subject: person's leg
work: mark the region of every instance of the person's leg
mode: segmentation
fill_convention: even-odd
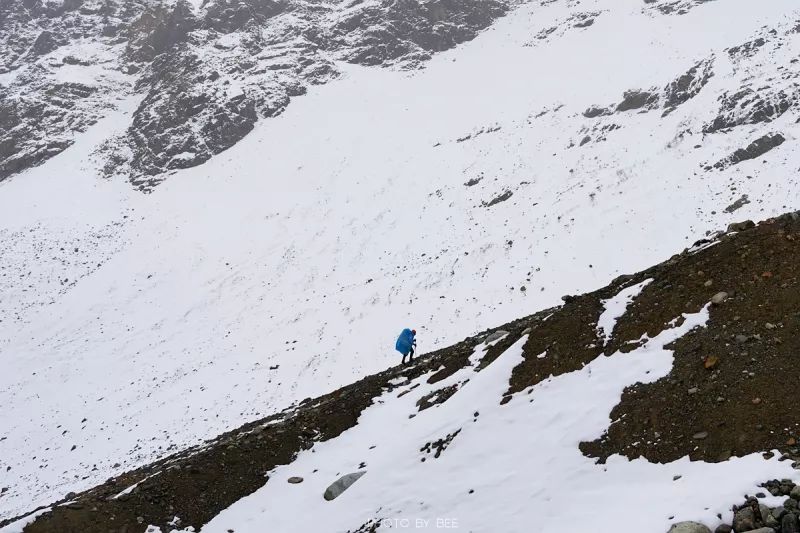
[[[414,353],[414,347],[412,346],[409,353],[409,361],[410,363],[413,359]]]

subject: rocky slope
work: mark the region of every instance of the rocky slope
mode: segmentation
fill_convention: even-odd
[[[420,2],[305,3],[1,2],[0,149],[6,177],[0,184],[0,491],[0,519],[8,519],[275,413],[305,397],[317,397],[390,366],[398,327],[417,326],[423,351],[435,351],[495,325],[557,305],[562,295],[590,292],[625,272],[637,272],[736,219],[766,219],[800,206],[797,91],[800,12],[795,1],[550,0],[518,3]],[[714,420],[696,414],[675,423],[685,432],[709,434],[694,449],[673,440],[645,452],[610,429],[605,418],[620,398],[614,390],[598,402],[579,402],[549,418],[546,409],[523,410],[516,394],[502,408],[520,423],[569,436],[571,456],[546,448],[558,461],[514,455],[521,468],[584,473],[573,497],[604,505],[573,507],[555,490],[557,504],[606,517],[619,503],[590,492],[593,485],[607,487],[577,445],[621,475],[614,450],[664,461],[697,453],[721,457],[750,449],[715,440]],[[369,407],[408,432],[405,446],[436,456],[435,442],[450,443],[432,468],[446,468],[446,454],[465,454],[460,467],[482,460],[466,423],[448,423],[476,411],[493,413],[497,403],[475,393],[477,386],[507,389],[516,346],[482,372],[471,364],[441,387],[471,382],[435,416],[452,418],[410,425],[406,403],[436,391],[426,382],[396,401]],[[487,531],[493,528],[451,496],[475,488],[480,505],[517,501],[514,490],[543,506],[545,486],[526,487],[519,475],[481,500],[479,478],[440,489],[397,482]],[[283,483],[262,486],[280,506],[269,519],[280,531],[299,502],[282,498],[324,493],[323,480],[359,470],[343,450],[308,467],[294,492],[270,492]],[[643,379],[614,358],[592,358],[597,346],[580,351],[592,367],[563,377],[584,387],[602,371],[611,390]],[[716,476],[715,501],[741,502],[741,464],[701,466]],[[677,508],[694,509],[666,494],[645,503],[622,482],[612,488],[665,520]],[[652,420],[643,405],[627,397],[626,433],[642,434]],[[318,505],[310,496],[307,503],[343,530],[353,529],[351,508]],[[729,415],[728,392],[687,384],[718,413]],[[369,488],[408,511],[407,497],[365,476],[355,485]],[[427,478],[383,440],[377,458]],[[666,350],[654,348],[683,330],[677,325],[646,344],[663,364]],[[652,480],[651,463],[632,461],[626,475]],[[557,528],[553,505],[538,507],[543,527]],[[487,432],[502,431],[503,416],[485,416]],[[669,482],[677,474],[693,488],[698,479],[669,465]],[[758,481],[787,476],[758,465]],[[626,514],[643,528],[653,526],[652,517]],[[513,436],[533,447],[546,444],[525,434]],[[765,445],[772,441],[750,429],[745,436]],[[378,436],[371,423],[350,428]],[[680,393],[652,385],[657,396]],[[578,405],[592,416],[580,424]],[[555,388],[539,404],[555,401]]]
[[[508,10],[508,4],[494,0],[415,2],[374,1],[329,3],[288,0],[211,1],[195,6],[188,2],[85,0],[62,2],[19,2],[4,0],[0,7],[0,166],[0,180],[40,163],[70,146],[75,135],[85,131],[126,95],[140,102],[124,135],[108,140],[99,153],[106,176],[122,175],[144,191],[156,184],[170,171],[198,165],[243,139],[258,120],[282,113],[292,97],[305,93],[308,86],[324,83],[338,76],[337,61],[374,66],[400,65],[414,69],[433,54],[470,39]]]
[[[745,477],[760,474],[766,482],[775,466],[800,459],[798,416],[793,375],[800,334],[800,317],[797,313],[800,276],[800,214],[794,213],[758,224],[740,223],[641,273],[622,276],[603,289],[584,295],[564,297],[564,305],[514,321],[418,359],[410,366],[397,366],[316,399],[307,399],[277,415],[248,424],[197,447],[121,475],[81,494],[70,494],[33,519],[23,532],[81,532],[181,530],[215,531],[213,517],[264,487],[283,483],[275,490],[293,492],[292,484],[309,484],[301,476],[315,476],[297,458],[307,453],[326,454],[322,443],[345,439],[353,428],[374,423],[367,411],[412,396],[407,425],[423,425],[430,410],[443,412],[465,395],[467,385],[498,364],[495,360],[519,344],[522,357],[488,403],[496,405],[496,412],[474,412],[462,427],[401,453],[421,456],[417,461],[445,461],[470,438],[482,442],[484,468],[496,468],[502,456],[521,446],[520,454],[545,453],[546,430],[513,417],[516,409],[535,410],[551,388],[559,387],[559,377],[587,371],[601,359],[619,359],[624,366],[657,356],[645,350],[651,342],[700,312],[708,319],[690,327],[665,346],[674,358],[660,377],[641,375],[642,383],[628,383],[598,438],[580,443],[581,452],[595,458],[592,469],[606,471],[608,458],[624,456],[665,464],[691,479],[691,465],[707,463],[733,464],[731,458],[763,453],[733,490],[759,490]],[[391,503],[362,493],[373,513],[368,521],[354,508],[346,518],[352,532],[390,529]],[[723,508],[729,522],[731,504],[707,486],[703,502],[673,510],[666,522],[699,518],[710,509]],[[379,437],[368,433],[350,458],[359,470],[379,480],[392,475],[366,457]],[[501,448],[468,426],[492,417],[509,416]],[[788,500],[766,525],[783,532],[794,532],[797,500]],[[765,485],[775,498],[794,495],[792,482]],[[682,475],[676,475],[649,490],[679,492]],[[266,499],[257,523],[270,524],[275,510]],[[600,377],[580,393],[596,398],[605,387]],[[743,531],[743,516],[760,508],[747,504],[734,521],[737,533]],[[423,483],[447,485],[429,469]],[[522,513],[524,520],[537,520],[537,504]],[[518,522],[510,515],[501,529],[516,532]],[[654,532],[666,517],[656,517],[645,530]],[[296,530],[273,526],[270,531],[305,531],[298,518]],[[764,525],[760,517],[749,522],[751,530]],[[430,512],[448,513],[429,500]],[[492,484],[479,488],[491,498]],[[481,527],[462,519],[461,527]],[[522,467],[507,475],[524,476]],[[685,482],[703,487],[704,479]],[[287,486],[284,471],[294,474]],[[529,445],[525,433],[537,435]],[[456,470],[448,476],[469,477]],[[332,524],[323,531],[339,531]],[[253,530],[231,526],[236,532]],[[686,455],[697,464],[681,461]],[[479,393],[491,395],[489,387]]]

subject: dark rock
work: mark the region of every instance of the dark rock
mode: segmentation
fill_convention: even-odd
[[[665,110],[663,114],[665,116],[681,105],[697,95],[708,82],[713,75],[712,67],[713,63],[713,58],[708,60],[702,61],[693,66],[691,69],[664,88],[664,106]]]
[[[795,100],[794,95],[788,95],[782,89],[774,93],[762,90],[756,90],[746,87],[732,93],[725,93],[720,100],[720,107],[719,114],[711,123],[706,125],[703,130],[704,133],[711,133],[747,124],[768,123],[778,118],[791,108]]]
[[[302,483],[304,479],[302,477],[296,476],[291,476],[293,477],[288,478],[287,482],[291,484],[297,484]]]
[[[740,163],[744,161],[755,159],[763,155],[784,143],[786,139],[780,133],[768,134],[754,141],[744,149],[737,150],[729,157],[720,161],[714,165],[714,168],[720,169],[724,169]]]
[[[618,112],[622,112],[644,108],[647,109],[651,109],[657,106],[660,98],[657,93],[645,91],[634,90],[625,92],[621,103],[617,105],[616,110]]]
[[[800,533],[800,524],[798,524],[798,518],[796,514],[792,513],[785,513],[781,519],[780,525],[780,529],[781,533]]]
[[[737,532],[744,532],[753,530],[756,526],[756,523],[753,509],[749,507],[745,507],[740,509],[734,513],[733,524],[732,523],[733,529]]]
[[[483,207],[491,207],[507,200],[511,198],[514,192],[507,190],[489,201],[489,202],[482,202]]]
[[[607,108],[601,108],[596,106],[592,106],[583,112],[583,116],[587,118],[596,118],[600,116],[610,115],[611,111]]]
[[[37,37],[30,49],[29,54],[34,57],[38,57],[49,53],[60,47],[61,45],[65,44],[65,39],[57,37],[50,31],[44,30]]]
[[[724,209],[724,213],[732,213],[739,209],[745,205],[750,203],[748,195],[745,194]]]

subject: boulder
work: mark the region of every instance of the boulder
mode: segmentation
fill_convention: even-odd
[[[797,515],[791,513],[787,513],[782,516],[781,522],[781,533],[796,533],[800,532],[800,528],[798,524],[798,520]]]
[[[324,500],[330,501],[336,498],[346,490],[356,481],[366,473],[366,470],[348,474],[341,477],[329,486],[324,493]]]
[[[746,532],[755,529],[755,518],[753,510],[749,507],[745,507],[735,512],[733,522],[733,529],[737,532]]]
[[[508,332],[503,330],[497,330],[486,337],[483,344],[487,345],[493,342],[498,340],[508,334]]]
[[[711,533],[710,529],[704,525],[697,522],[688,521],[673,524],[668,533]]]

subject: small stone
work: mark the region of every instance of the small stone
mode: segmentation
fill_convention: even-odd
[[[140,517],[137,517],[137,522],[138,524],[142,524],[144,522],[144,518],[142,516],[138,516]]]
[[[711,303],[715,305],[721,305],[728,297],[728,293],[726,292],[717,292],[711,299]]]
[[[672,525],[668,532],[669,533],[711,533],[710,529],[704,525],[697,522],[686,521],[684,522],[680,522]]]
[[[692,395],[697,393],[699,389],[697,387],[693,387],[693,388],[688,389],[688,394]]]
[[[301,477],[297,476],[293,476],[287,479],[288,483],[293,484],[298,484],[303,482],[305,480]]]
[[[702,440],[708,437],[708,432],[704,431],[696,433],[695,433],[692,438],[696,440]]]
[[[714,533],[731,533],[732,531],[732,527],[728,524],[721,524],[715,529]]]
[[[676,481],[682,478],[682,475],[677,475],[673,476],[673,481]]]
[[[790,497],[796,500],[800,500],[800,486],[794,486],[789,493]]]
[[[710,355],[705,358],[704,363],[704,368],[710,370],[716,368],[719,363],[719,359],[720,358],[715,355]]]
[[[755,405],[758,405],[763,401],[759,398],[757,397],[752,399],[752,403]]]
[[[775,329],[777,326],[774,324],[768,322],[766,323],[765,324],[765,328],[769,330]]]
[[[707,280],[704,284],[705,287],[711,287],[713,284],[713,280]]]
[[[734,340],[735,338],[735,342],[741,344],[746,343],[749,339],[749,337],[745,335],[741,334],[736,334]]]
[[[795,446],[797,443],[796,439],[794,437],[790,437],[786,442],[786,445],[791,446]]]

